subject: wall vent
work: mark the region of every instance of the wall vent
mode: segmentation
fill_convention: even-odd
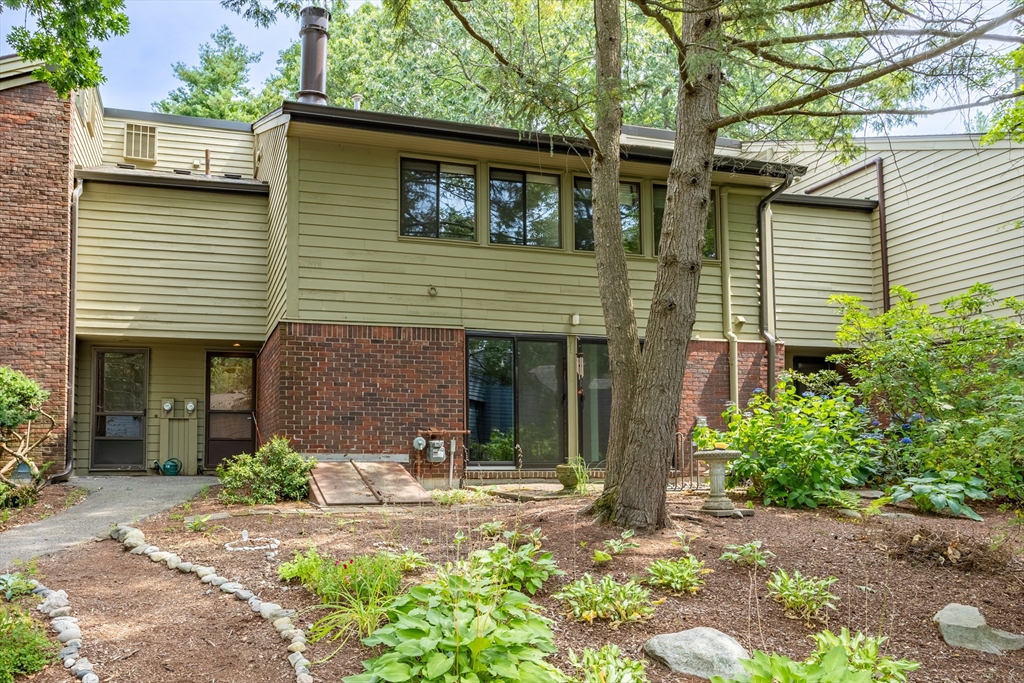
[[[127,123],[125,129],[124,152],[124,158],[151,161],[156,161],[157,131],[156,126],[151,126]]]

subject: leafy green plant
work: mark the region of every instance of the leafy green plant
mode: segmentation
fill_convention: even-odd
[[[741,566],[766,568],[768,559],[775,556],[773,553],[767,550],[761,550],[762,541],[758,540],[754,540],[744,544],[732,545],[726,545],[724,553],[718,558],[722,561],[730,562],[737,566]]]
[[[767,583],[769,594],[784,607],[787,616],[803,619],[808,622],[813,620],[827,622],[827,610],[836,610],[834,602],[840,598],[827,590],[838,580],[834,577],[823,579],[803,576],[799,571],[794,571],[791,577],[785,570],[780,568],[775,571]]]
[[[545,659],[556,650],[549,621],[538,614],[539,609],[525,594],[511,590],[503,591],[489,578],[473,576],[468,563],[464,562],[441,569],[435,581],[410,588],[408,593],[397,598],[388,609],[389,622],[362,641],[367,647],[384,646],[388,649],[380,656],[364,662],[365,673],[344,678],[345,683],[442,681],[446,683],[469,681],[484,683],[531,681],[538,683],[562,683],[567,678]]]
[[[293,561],[284,563],[278,567],[279,578],[284,581],[297,580],[321,599],[322,605],[314,609],[326,609],[329,613],[316,621],[310,631],[311,640],[316,641],[329,637],[333,639],[346,638],[351,631],[366,637],[379,626],[386,616],[386,608],[400,591],[403,566],[402,556],[383,551],[370,555],[360,555],[344,562],[320,555],[314,546],[303,553],[297,553]]]
[[[578,683],[647,683],[647,678],[645,672],[645,662],[641,660],[636,660],[623,656],[618,646],[614,644],[606,644],[599,650],[585,648],[578,657],[572,649],[568,650],[568,658],[570,663],[579,673]]]
[[[838,646],[832,649],[818,662],[797,662],[783,655],[777,654],[767,654],[761,651],[755,651],[750,659],[741,659],[740,663],[746,672],[736,677],[726,678],[717,675],[711,678],[711,683],[872,683],[871,672],[854,670],[849,664],[849,657],[842,647]]]
[[[30,594],[34,588],[34,585],[20,573],[6,573],[0,575],[0,592],[3,592],[5,600],[10,601],[18,597]]]
[[[673,559],[660,559],[653,562],[645,569],[648,575],[647,582],[652,585],[663,587],[675,593],[697,593],[705,583],[702,577],[713,571],[705,568],[704,563],[692,555],[687,554],[679,558]]]
[[[991,498],[985,491],[986,481],[976,477],[959,476],[955,471],[944,471],[937,473],[931,473],[921,477],[908,477],[889,491],[889,495],[893,503],[909,499],[913,500],[918,509],[924,512],[935,512],[946,510],[955,515],[978,521],[984,521],[965,501],[966,497],[975,500],[983,500]]]
[[[882,683],[906,683],[908,673],[920,667],[919,663],[907,660],[895,660],[885,657],[880,657],[881,647],[888,638],[867,636],[859,632],[852,635],[848,629],[843,627],[838,635],[828,630],[810,636],[817,648],[806,661],[818,663],[837,647],[842,646],[848,656],[847,667],[857,671],[867,671],[871,673],[870,681]]]
[[[891,424],[885,431],[881,451],[880,471],[886,482],[898,483],[903,479],[947,470],[986,480],[990,495],[1024,499],[1024,342],[1024,301],[1011,297],[999,303],[994,288],[980,283],[942,302],[943,313],[933,313],[904,287],[893,287],[891,308],[875,315],[857,296],[834,296],[830,301],[842,309],[843,320],[837,332],[837,344],[851,351],[835,356],[855,379],[867,405],[875,406],[881,414],[891,416]],[[991,311],[1000,304],[1005,315]]]
[[[0,604],[0,683],[13,683],[15,675],[28,675],[38,672],[57,659],[56,654],[57,649],[46,636],[42,627],[34,623],[28,615],[15,606]]]
[[[611,561],[612,555],[607,552],[601,550],[595,549],[593,554],[592,559],[595,565],[598,565]]]
[[[475,530],[476,531],[486,538],[493,538],[499,536],[504,532],[505,528],[504,522],[500,520],[492,520],[494,521],[481,523]]]
[[[496,543],[488,549],[475,551],[469,559],[471,569],[475,576],[489,580],[500,590],[511,589],[528,593],[533,596],[552,575],[560,575],[564,573],[557,566],[550,552],[541,553],[531,542],[513,549],[507,543]]]
[[[870,434],[870,415],[856,403],[856,390],[839,382],[839,375],[832,373],[826,376],[834,382],[827,395],[807,391],[798,395],[795,380],[808,378],[792,374],[785,376],[777,386],[774,399],[763,391],[755,392],[744,409],[732,408],[724,414],[729,430],[721,437],[744,454],[729,464],[729,486],[749,482],[748,493],[761,497],[766,505],[778,505],[794,508],[836,504],[838,493],[843,486],[862,484],[872,474],[873,458],[879,440]],[[821,383],[827,370],[817,374]]]
[[[223,488],[218,498],[224,503],[272,504],[280,500],[299,500],[305,497],[309,492],[308,475],[317,464],[314,458],[307,459],[290,448],[288,440],[276,435],[254,454],[241,454],[233,457],[217,467],[217,474]]]
[[[34,453],[49,437],[56,425],[54,418],[41,407],[49,399],[49,393],[36,382],[22,373],[7,366],[0,366],[0,489],[8,489],[6,492],[0,490],[0,506],[6,499],[8,507],[21,507],[35,502],[34,498],[42,481],[42,469],[34,462]],[[7,476],[19,465],[27,467],[32,480],[30,484],[21,485]],[[31,489],[27,493],[21,489]]]
[[[431,562],[422,554],[411,549],[399,554],[391,554],[394,562],[399,570],[404,573],[414,571],[420,568],[429,566]]]
[[[611,555],[619,555],[629,549],[639,548],[640,544],[634,541],[628,540],[633,537],[635,532],[632,528],[621,533],[619,539],[607,539],[603,543],[607,550]]]
[[[185,522],[185,527],[190,531],[199,533],[207,530],[209,525],[209,520],[211,519],[212,515],[197,516]]]
[[[590,469],[587,463],[581,457],[571,458],[569,464],[576,479],[575,492],[585,495],[590,491]]]
[[[552,597],[566,603],[569,613],[577,620],[592,623],[595,619],[610,621],[613,629],[623,622],[640,621],[651,617],[660,601],[651,602],[648,590],[633,579],[620,584],[610,576],[606,575],[596,582],[589,573],[585,573],[581,578],[567,585]]]

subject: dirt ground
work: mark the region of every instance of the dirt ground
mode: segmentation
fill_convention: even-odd
[[[985,523],[928,516],[852,520],[827,512],[757,508],[753,518],[716,520],[693,515],[701,497],[670,493],[672,512],[682,516],[675,528],[639,540],[642,545],[595,569],[590,556],[603,540],[618,537],[618,530],[594,524],[582,511],[588,502],[584,497],[531,503],[496,502],[486,506],[351,509],[325,514],[310,506],[224,507],[212,499],[197,500],[140,524],[149,541],[190,561],[216,566],[219,574],[243,584],[263,598],[293,609],[313,606],[317,601],[303,589],[277,582],[277,565],[312,545],[340,560],[387,545],[414,549],[439,563],[492,543],[470,531],[483,522],[502,520],[507,528],[542,529],[549,549],[566,575],[553,578],[535,599],[548,610],[560,651],[552,660],[569,672],[566,650],[617,642],[628,657],[643,658],[642,645],[651,635],[710,625],[737,638],[744,646],[803,658],[811,649],[808,635],[818,629],[787,617],[767,596],[765,570],[754,575],[718,559],[726,545],[760,539],[773,554],[768,567],[839,579],[832,590],[842,598],[828,625],[889,635],[888,656],[918,660],[923,666],[909,678],[916,682],[1024,682],[1024,650],[999,656],[952,648],[943,642],[931,617],[950,601],[978,606],[993,627],[1024,633],[1024,573],[1022,533],[1007,525],[1013,515],[984,508]],[[236,682],[295,680],[284,658],[285,642],[245,604],[139,556],[131,556],[112,540],[91,543],[38,562],[48,587],[65,589],[84,632],[84,650],[103,681]],[[653,598],[665,598],[650,621],[612,628],[570,621],[551,594],[585,572],[614,574],[619,579],[641,574],[652,559],[681,555],[676,532],[696,535],[690,550],[714,570],[697,596],[678,597],[652,589]],[[329,661],[318,664],[338,643],[315,643],[307,653],[315,680],[333,682],[362,670],[360,663],[375,653],[352,639]],[[243,529],[252,537],[272,537],[282,541],[278,558],[269,561],[263,552],[227,552],[223,543],[239,539]],[[677,675],[650,661],[647,672],[652,682],[701,680]],[[228,512],[232,516],[208,520],[204,532],[187,529],[188,517]],[[56,665],[31,679],[43,683],[65,681],[68,676]],[[991,540],[1009,534],[1009,539],[995,556],[989,551]],[[459,549],[450,541],[459,529],[470,537]],[[305,629],[317,615],[308,611],[297,619]]]
[[[66,511],[86,498],[88,492],[84,489],[65,483],[60,483],[44,487],[40,492],[38,502],[31,506],[23,508],[0,508],[0,533],[17,527],[51,517]]]

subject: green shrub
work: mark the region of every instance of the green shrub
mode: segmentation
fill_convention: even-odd
[[[345,683],[375,683],[379,681],[426,681],[494,683],[529,681],[540,683],[563,683],[567,678],[545,659],[556,650],[549,621],[538,614],[539,608],[522,592],[501,590],[491,579],[475,576],[466,561],[439,571],[436,581],[414,587],[394,601],[388,611],[390,622],[362,641],[367,647],[386,646],[384,654],[363,663],[366,673],[344,678]]]
[[[787,616],[808,621],[814,620],[827,622],[827,610],[835,610],[834,601],[838,601],[839,597],[829,592],[828,588],[838,580],[834,577],[823,579],[803,576],[799,571],[794,571],[791,577],[784,569],[778,569],[772,575],[767,584],[770,595],[784,607]]]
[[[590,648],[585,648],[579,657],[570,649],[568,653],[568,658],[572,666],[579,671],[579,683],[647,683],[647,678],[645,674],[645,662],[641,660],[636,660],[623,656],[618,646],[614,644],[608,644],[596,651]]]
[[[25,577],[19,573],[6,573],[0,575],[0,591],[3,595],[5,600],[10,601],[15,598],[30,594],[35,586]]]
[[[307,496],[309,491],[308,476],[317,463],[313,458],[306,459],[291,449],[287,439],[275,436],[254,454],[241,454],[233,457],[217,467],[218,478],[223,487],[219,497],[225,503],[272,504],[280,500],[299,500]]]
[[[490,504],[494,502],[494,498],[484,492],[473,489],[434,489],[429,492],[433,500],[440,505],[445,506],[468,504]]]
[[[935,472],[951,470],[964,477],[985,479],[992,495],[1024,500],[1024,301],[1010,297],[1001,306],[1015,315],[995,315],[988,312],[998,304],[994,288],[978,283],[964,293],[942,301],[943,314],[933,314],[927,305],[919,304],[916,295],[903,287],[894,287],[891,310],[874,315],[857,296],[834,296],[830,302],[841,307],[843,320],[837,332],[837,343],[852,350],[833,358],[843,364],[856,381],[866,403],[877,408],[880,414],[892,417],[882,446],[881,473],[889,484]]]
[[[498,542],[486,550],[478,550],[471,555],[469,561],[474,575],[491,581],[499,590],[510,589],[526,592],[532,595],[539,591],[550,576],[563,574],[554,561],[551,553],[541,553],[531,542],[513,549],[509,544]]]
[[[0,683],[13,683],[15,675],[29,675],[39,671],[56,660],[56,647],[46,636],[42,627],[32,622],[29,616],[15,606],[0,604]]]
[[[948,510],[955,515],[969,518],[979,522],[984,520],[965,501],[965,497],[976,501],[990,498],[985,491],[986,483],[980,478],[960,476],[954,471],[945,471],[940,473],[931,473],[923,477],[906,477],[900,485],[892,487],[889,495],[893,504],[910,498],[922,512],[933,512]]]
[[[639,621],[652,617],[657,603],[650,602],[649,591],[633,579],[621,584],[608,575],[595,583],[591,575],[587,572],[580,579],[567,585],[552,597],[565,602],[574,619],[591,623],[596,619],[610,621],[613,629],[623,622]]]
[[[719,560],[730,562],[737,566],[758,567],[763,568],[767,568],[767,559],[775,555],[767,550],[761,551],[762,541],[758,540],[754,540],[744,544],[736,545],[727,545],[724,553],[720,556]]]
[[[649,577],[646,581],[650,584],[665,588],[676,593],[697,593],[705,583],[702,577],[713,570],[704,568],[704,563],[692,555],[685,555],[676,559],[662,559],[654,561],[646,570]]]
[[[856,390],[838,382],[838,374],[817,373],[834,382],[826,395],[808,391],[798,395],[793,376],[785,376],[777,387],[774,400],[764,391],[755,392],[744,410],[731,409],[724,414],[728,422],[728,431],[719,438],[745,454],[729,464],[729,485],[749,482],[749,492],[763,498],[765,503],[794,508],[833,505],[840,499],[839,491],[844,486],[862,484],[871,473],[872,455],[879,440],[865,435],[871,425],[866,410],[856,405]]]
[[[867,636],[859,632],[852,636],[844,626],[838,636],[827,630],[810,636],[817,647],[806,662],[821,662],[836,646],[842,646],[848,656],[848,666],[853,670],[870,672],[872,681],[880,683],[907,683],[907,673],[919,668],[919,663],[906,660],[895,660],[885,657],[879,657],[881,647],[888,638]]]

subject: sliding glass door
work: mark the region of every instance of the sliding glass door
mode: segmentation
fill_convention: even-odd
[[[516,445],[522,451],[522,467],[536,469],[554,466],[566,461],[566,348],[564,340],[547,338],[484,335],[467,337],[468,424],[471,463],[516,466]]]
[[[607,454],[608,434],[611,412],[611,377],[607,341],[586,341],[580,340],[578,344],[578,358],[582,363],[583,371],[579,388],[579,450],[581,458],[590,467],[604,467]]]

